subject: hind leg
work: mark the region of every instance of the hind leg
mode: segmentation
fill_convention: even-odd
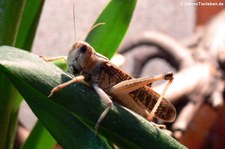
[[[117,84],[110,89],[110,92],[116,95],[123,94],[127,94],[140,88],[144,86],[152,83],[156,81],[163,80],[168,80],[168,81],[166,85],[152,110],[148,116],[147,119],[151,121],[154,117],[157,110],[159,106],[162,101],[165,94],[167,90],[171,84],[173,80],[173,73],[169,72],[170,73],[167,73],[151,77],[140,78],[136,78],[124,81],[121,82]]]

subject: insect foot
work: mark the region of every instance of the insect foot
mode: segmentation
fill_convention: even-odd
[[[164,74],[164,79],[167,80],[171,80],[175,77],[173,77],[173,72],[168,72]]]
[[[157,124],[153,122],[152,121],[153,126],[154,126],[160,129],[166,129],[166,125],[161,124]]]
[[[98,133],[98,129],[102,121],[111,108],[113,104],[111,101],[110,104],[109,102],[105,110],[103,111],[95,125],[95,133],[97,134]]]
[[[51,92],[48,96],[48,98],[52,97],[54,93],[55,93],[62,89],[64,87],[61,85],[59,85],[55,87],[51,90]]]
[[[39,58],[47,62],[49,62],[49,58],[48,58],[45,56],[39,56]]]

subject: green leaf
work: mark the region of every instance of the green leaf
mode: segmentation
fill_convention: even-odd
[[[62,81],[61,75],[65,75],[59,68],[52,64],[47,63],[40,59],[39,56],[33,55],[15,48],[3,47],[0,50],[0,67],[3,71],[9,78],[14,84],[23,96],[33,111],[39,119],[57,141],[65,148],[96,148],[100,147],[104,148],[108,148],[106,144],[93,133],[89,128],[85,126],[75,114],[70,112],[66,108],[50,99],[46,96],[50,93],[51,88],[57,84]],[[66,102],[63,96],[59,96],[58,100]],[[48,70],[45,69],[49,69],[49,72],[50,73],[42,73]],[[67,102],[67,105],[72,103],[71,102]],[[56,72],[61,72],[61,74]],[[69,77],[66,78],[69,79]]]
[[[63,59],[57,59],[59,60],[54,60],[53,63],[57,66],[63,70],[67,70],[67,62]]]
[[[47,97],[53,87],[71,79],[71,76],[61,70],[56,66],[50,63],[46,63],[37,56],[24,51],[5,46],[0,48],[0,68],[15,85],[20,92],[25,98],[34,113],[57,141],[65,148],[79,148],[83,145],[88,145],[99,146],[105,149],[106,145],[97,137],[99,136],[106,142],[106,138],[110,142],[115,144],[120,147],[125,148],[181,148],[186,148],[167,135],[143,118],[132,112],[116,104],[115,104],[102,122],[97,135],[94,132],[94,126],[99,116],[105,108],[105,105],[101,101],[96,93],[88,86],[82,83],[76,83],[69,86],[57,93],[49,100]]]
[[[17,46],[27,50],[31,50],[31,44],[34,38],[34,34],[40,14],[41,9],[44,1],[40,0],[35,1],[31,0],[1,0],[0,3],[0,45],[6,45]],[[20,103],[22,100],[21,96],[19,95],[17,91],[10,82],[4,75],[5,74],[0,73],[0,118],[1,116],[0,123],[0,148],[9,149],[13,147],[15,133],[16,133],[17,116]]]
[[[109,4],[107,6],[103,11],[96,21],[95,24],[100,23],[105,23],[105,25],[96,28],[89,33],[86,39],[86,43],[87,42],[98,52],[109,58],[111,58],[114,54],[122,40],[128,28],[136,3],[136,0],[111,0]]]
[[[42,124],[38,121],[32,130],[32,131],[25,143],[21,148],[22,149],[52,149],[56,144],[57,143],[48,131],[44,128]]]
[[[9,149],[13,147],[13,145],[16,129],[17,120],[18,108],[20,101],[22,100],[15,88],[13,86],[5,76],[4,74],[0,73],[0,127],[0,148]],[[16,0],[18,1],[10,0],[1,0],[0,3],[0,45],[15,45],[17,33],[18,33],[18,30],[22,16],[23,9],[25,4],[26,0]]]
[[[29,51],[31,50],[32,45],[36,31],[39,20],[43,6],[45,1],[43,0],[26,0],[26,2],[23,13],[21,21],[16,39],[16,43],[15,45],[17,48],[21,48],[26,50]]]
[[[16,0],[18,1],[10,0],[1,0],[0,3],[0,45],[15,45],[17,33],[18,33],[18,30],[22,16],[24,6],[26,2],[26,0]]]

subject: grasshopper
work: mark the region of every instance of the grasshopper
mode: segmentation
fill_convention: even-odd
[[[176,116],[176,111],[173,105],[163,98],[166,92],[166,91],[172,82],[173,78],[173,74],[171,72],[151,77],[138,78],[134,78],[126,73],[116,66],[109,61],[110,60],[98,53],[87,43],[82,41],[79,41],[74,44],[69,52],[67,59],[68,70],[72,75],[81,74],[69,81],[59,85],[52,89],[49,97],[63,88],[71,84],[76,82],[85,81],[91,85],[107,106],[100,116],[95,126],[96,132],[100,124],[112,106],[113,104],[112,100],[130,109],[150,121],[155,117],[166,122],[173,122]],[[155,92],[149,85],[158,80],[168,80],[163,90],[161,95]]]

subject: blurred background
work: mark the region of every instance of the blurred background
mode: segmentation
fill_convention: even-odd
[[[73,15],[73,4],[74,2],[76,16],[75,20],[76,24],[76,35],[77,40],[84,40],[88,30],[92,25],[95,20],[107,4],[109,2],[106,0],[100,0],[94,3],[90,0],[74,0],[68,0],[62,1],[58,0],[54,1],[53,0],[49,0],[45,2],[37,33],[33,46],[33,52],[38,54],[55,56],[59,55],[67,55],[68,50],[74,42]],[[160,31],[170,35],[173,37],[178,39],[183,38],[190,36],[194,29],[195,25],[196,15],[195,17],[196,8],[191,6],[183,6],[181,0],[174,0],[170,2],[164,0],[160,0],[156,2],[152,0],[144,0],[140,1],[137,1],[136,9],[133,16],[130,26],[127,32],[125,40],[128,41],[132,37],[140,35],[146,31],[151,30]]]
[[[160,0],[156,1],[150,0],[139,0],[137,4],[130,26],[118,51],[124,56],[125,62],[122,67],[126,72],[136,77],[155,75],[170,71],[176,72],[174,83],[170,88],[166,96],[176,107],[178,114],[178,118],[174,123],[167,126],[171,131],[172,135],[189,148],[223,148],[225,145],[225,108],[223,104],[224,94],[225,38],[225,0],[212,0],[208,1],[204,0],[199,1],[191,0],[170,0],[172,1]],[[72,44],[77,40],[84,40],[87,32],[108,2],[107,0],[100,0],[94,2],[90,0],[66,0],[62,1],[58,0],[49,0],[45,2],[37,32],[33,46],[32,52],[38,55],[51,56],[67,55],[67,53]],[[23,103],[20,113],[20,120],[27,128],[32,129],[36,119],[25,103]],[[74,37],[73,3],[75,7],[76,40]],[[156,90],[161,89],[161,87],[156,87]]]

